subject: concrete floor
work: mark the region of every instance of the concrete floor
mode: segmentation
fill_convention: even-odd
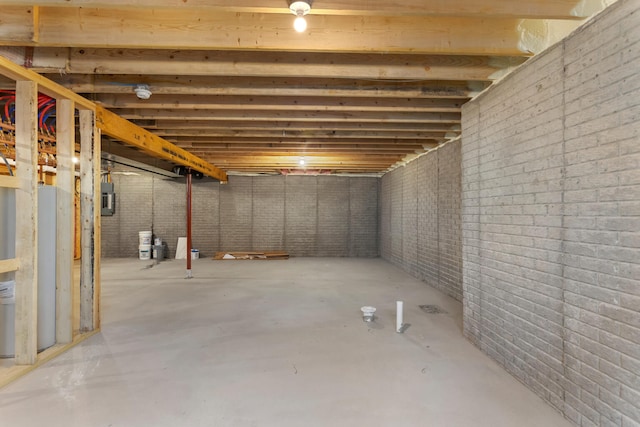
[[[148,269],[149,262],[127,259],[102,261],[103,331],[37,370],[0,390],[0,425],[9,427],[186,426],[471,426],[571,426],[562,417],[462,337],[461,304],[409,276],[381,259],[350,259],[296,258],[285,261],[216,261],[201,259],[194,262],[194,279],[184,280],[184,262],[166,261]],[[395,300],[405,300],[405,321],[411,325],[403,335],[395,333]],[[378,317],[372,325],[362,321],[359,308],[364,305],[375,305]],[[448,314],[427,314],[417,307],[422,304],[437,304]]]

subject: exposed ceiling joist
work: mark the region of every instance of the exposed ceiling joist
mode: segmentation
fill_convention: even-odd
[[[230,122],[235,121],[253,121],[258,122],[276,120],[299,121],[333,121],[337,122],[386,123],[392,122],[401,123],[441,123],[460,124],[460,113],[405,113],[393,111],[387,112],[364,112],[358,113],[323,111],[266,111],[226,110],[216,111],[215,113],[205,110],[148,109],[138,108],[134,109],[118,109],[118,114],[128,119],[186,120],[203,120],[207,121],[218,120]]]
[[[408,15],[421,16],[475,16],[556,19],[577,19],[587,17],[594,12],[592,2],[588,1],[577,2],[573,0],[520,0],[516,2],[512,0],[476,0],[472,2],[465,0],[434,1],[425,6],[425,0],[351,0],[347,2],[335,0],[316,0],[313,5],[312,13],[321,15],[366,16]],[[284,1],[267,3],[263,0],[182,0],[3,0],[6,5],[30,6],[36,5],[40,6],[100,8],[112,8],[135,9],[143,8],[194,9],[209,9],[233,12],[283,14],[290,13]]]
[[[95,9],[89,8],[39,7],[36,20],[32,8],[5,6],[2,13],[10,16],[12,24],[9,30],[0,25],[0,40],[10,40],[28,46],[103,48],[115,46],[130,49],[176,49],[265,50],[289,52],[389,52],[393,53],[516,56],[523,54],[518,28],[519,20],[508,18],[494,18],[406,16],[313,16],[314,22],[306,35],[297,34],[291,28],[291,15],[243,13],[208,10],[180,9],[150,9],[143,13],[132,13],[127,9]]]
[[[49,73],[44,76],[78,93],[109,94],[132,94],[132,88],[139,84],[148,84],[155,95],[218,95],[241,96],[303,96],[399,98],[436,98],[465,99],[471,98],[489,86],[490,80],[425,80],[421,79],[409,80],[374,79],[370,80],[340,78],[262,77],[252,76],[251,80],[243,76],[233,77],[212,75],[208,76],[124,74],[70,74],[66,73]]]
[[[14,61],[43,73],[59,84],[81,94],[154,133],[149,137],[162,137],[232,173],[277,173],[297,168],[300,155],[314,156],[314,169],[323,172],[378,173],[460,134],[460,106],[533,56],[554,43],[613,0],[348,0],[314,0],[306,33],[295,33],[287,1],[235,0],[4,0],[0,15],[0,55],[8,54]],[[144,84],[152,97],[146,100],[135,98],[134,87]]]
[[[391,80],[406,82],[425,80],[456,81],[489,81],[493,74],[504,69],[517,66],[524,62],[528,53],[518,52],[516,56],[495,56],[478,54],[473,56],[421,54],[417,51],[410,54],[398,53],[380,46],[375,48],[375,53],[278,52],[264,51],[256,52],[203,49],[194,50],[140,49],[76,48],[64,53],[58,49],[39,48],[34,51],[34,60],[44,69],[62,66],[60,59],[62,55],[67,55],[62,72],[66,74],[124,74],[198,76],[217,76],[226,78],[235,76],[264,78],[311,79],[351,79],[368,80],[372,83]],[[369,52],[374,51],[375,41],[371,39]]]

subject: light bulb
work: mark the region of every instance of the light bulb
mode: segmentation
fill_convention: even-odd
[[[72,158],[72,162],[75,164],[79,163],[79,161],[78,157],[75,156]]]
[[[307,27],[307,23],[305,18],[301,15],[299,15],[294,21],[294,28],[297,32],[301,32],[300,33],[305,31]]]
[[[299,161],[299,165],[302,166],[306,165],[305,164],[305,160],[304,159],[300,159]]]

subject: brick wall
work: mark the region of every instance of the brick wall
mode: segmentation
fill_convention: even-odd
[[[472,341],[573,422],[583,426],[640,426],[640,72],[640,2],[620,0],[570,37],[529,62],[463,108],[463,222],[464,330]]]
[[[226,186],[207,180],[193,180],[192,223],[193,248],[198,248],[203,256],[211,256],[215,251],[230,250],[286,250],[293,256],[378,257],[378,228],[377,215],[379,179],[363,177],[305,176],[244,177],[232,176]],[[186,199],[184,179],[169,179],[125,167],[117,167],[112,175],[117,199],[115,216],[102,218],[102,252],[104,257],[136,257],[138,253],[138,231],[153,230],[155,236],[162,238],[168,244],[169,256],[174,256],[178,237],[186,235]]]
[[[450,142],[387,174],[382,178],[380,208],[380,245],[382,257],[400,267],[413,276],[457,299],[462,300],[461,178],[461,144],[459,140]]]

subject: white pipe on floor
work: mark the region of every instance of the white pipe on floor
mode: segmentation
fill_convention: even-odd
[[[396,301],[397,307],[396,329],[396,332],[401,333],[402,333],[403,319],[403,301]]]

